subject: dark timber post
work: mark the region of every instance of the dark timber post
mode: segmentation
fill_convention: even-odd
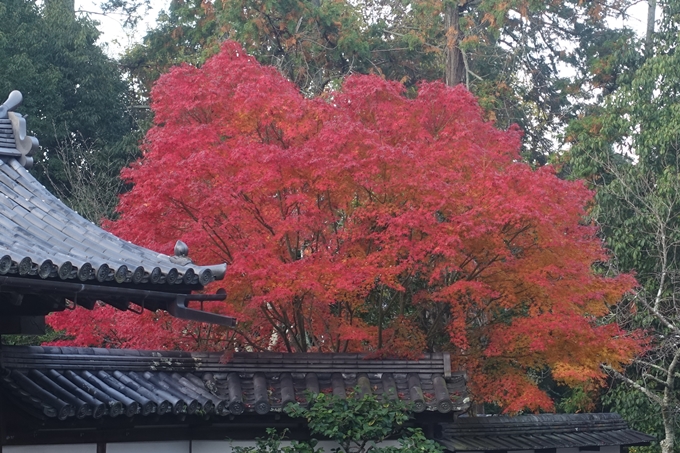
[[[3,445],[6,443],[7,435],[6,423],[5,406],[6,406],[4,393],[0,390],[0,453],[2,453],[3,449]],[[2,347],[1,343],[2,339],[0,334],[0,351]]]

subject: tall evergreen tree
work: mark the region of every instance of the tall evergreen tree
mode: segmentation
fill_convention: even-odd
[[[328,87],[337,87],[345,75],[375,73],[415,88],[419,82],[446,79],[451,86],[462,82],[478,97],[488,116],[504,129],[516,122],[525,132],[524,155],[536,164],[544,163],[566,123],[580,114],[584,105],[593,101],[591,93],[598,88],[608,92],[617,80],[610,63],[630,41],[630,31],[609,29],[607,19],[624,13],[629,0],[539,2],[524,0],[510,2],[495,0],[410,0],[406,1],[366,0],[359,2],[316,0],[289,1],[241,0],[212,1],[202,0],[170,0],[167,12],[160,15],[157,27],[148,33],[143,44],[132,49],[123,59],[123,63],[138,84],[148,89],[161,73],[182,61],[199,65],[219,48],[219,43],[226,38],[238,41],[262,63],[276,66],[307,95],[316,95]]]
[[[85,18],[76,18],[72,0],[49,0],[41,7],[33,0],[7,0],[0,3],[0,62],[0,93],[8,94],[13,88],[23,92],[25,101],[19,110],[29,117],[28,123],[32,134],[39,138],[42,150],[34,170],[44,183],[78,210],[95,222],[111,214],[116,203],[120,184],[118,174],[135,152],[129,137],[135,126],[126,107],[127,86],[122,79],[118,65],[96,44],[99,34],[95,23]]]

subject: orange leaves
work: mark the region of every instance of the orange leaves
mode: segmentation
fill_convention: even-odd
[[[595,320],[635,284],[631,277],[606,278],[593,272],[592,263],[607,260],[594,228],[582,221],[592,195],[581,183],[560,180],[550,168],[535,170],[519,162],[521,132],[514,126],[503,132],[485,120],[476,99],[461,86],[449,88],[440,83],[421,83],[415,98],[406,97],[403,85],[370,76],[348,77],[341,90],[320,98],[305,98],[273,69],[260,66],[234,43],[226,43],[221,52],[199,69],[183,66],[160,79],[151,97],[157,124],[148,132],[144,160],[124,172],[135,187],[120,200],[121,219],[110,227],[126,238],[168,253],[178,238],[186,242],[196,263],[228,261],[230,265],[224,284],[229,295],[228,310],[241,321],[238,332],[217,332],[217,338],[235,347],[287,351],[367,351],[377,354],[416,355],[424,349],[450,350],[457,364],[468,368],[472,388],[481,398],[499,403],[510,411],[552,407],[549,399],[527,375],[527,371],[551,369],[557,380],[570,384],[599,377],[599,362],[616,363],[627,361],[638,348],[637,339],[624,336],[616,326],[600,325]]]

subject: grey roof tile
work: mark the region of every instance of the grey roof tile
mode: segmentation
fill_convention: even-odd
[[[0,227],[18,234],[17,239],[13,244],[8,244],[8,253],[16,264],[27,256],[39,263],[57,256],[70,258],[78,268],[88,262],[96,269],[104,263],[114,270],[124,264],[131,270],[141,265],[147,273],[157,267],[165,274],[175,268],[181,276],[190,268],[197,274],[209,267],[193,265],[182,266],[171,261],[170,257],[135,245],[122,240],[98,227],[71,210],[53,196],[26,171],[15,159],[3,158],[0,162]],[[121,285],[134,285],[127,281]],[[221,278],[223,271],[218,273],[217,277]]]
[[[35,195],[20,184],[19,185],[15,185],[13,188],[14,193],[18,194],[21,197],[27,200],[33,197]]]
[[[38,194],[37,194],[30,200],[33,205],[34,206],[36,211],[40,211],[46,213],[46,214],[51,212],[52,211],[52,207],[50,206],[42,200],[42,197]]]
[[[7,174],[2,172],[0,172],[0,183],[3,184],[8,187],[8,188],[13,186],[14,184],[13,180],[9,178]]]
[[[11,165],[0,165],[0,172],[1,172],[8,176],[10,179],[15,180],[19,179],[22,176],[18,172],[14,170]]]
[[[66,219],[60,219],[58,215],[55,211],[48,211],[46,216],[42,219],[45,224],[52,227],[58,231],[65,237],[67,237],[61,231],[65,225]]]
[[[41,227],[43,223],[42,219],[47,215],[47,213],[39,209],[34,209],[30,211],[32,215],[36,216],[37,218],[41,220]]]
[[[0,153],[6,156],[14,156],[18,157],[21,156],[21,153],[15,149],[0,146]]]
[[[9,256],[11,263],[4,261],[1,278],[5,287],[22,293],[58,295],[63,298],[72,298],[74,293],[81,295],[83,299],[102,300],[124,310],[128,305],[121,298],[151,310],[179,307],[178,297],[202,298],[207,296],[189,296],[193,290],[201,289],[211,279],[223,279],[226,264],[200,266],[189,263],[178,265],[170,257],[124,241],[98,227],[69,208],[30,175],[24,166],[32,163],[30,156],[37,148],[37,141],[32,136],[20,140],[13,137],[25,136],[25,122],[21,116],[11,110],[21,102],[21,94],[13,91],[0,110],[0,204],[0,228],[5,232],[0,238],[0,251],[2,257]],[[172,312],[177,315],[197,320],[233,325],[233,318],[203,313],[181,307]],[[180,277],[187,272],[207,277],[201,280],[197,278],[175,282],[165,275],[177,273]],[[155,270],[160,270],[160,279],[132,278],[132,271],[141,268],[145,276]],[[112,280],[111,275],[123,265],[131,271]],[[95,275],[99,269],[105,270],[108,266],[110,273]],[[211,300],[223,300],[225,296],[213,296]],[[51,261],[54,267],[40,266]],[[148,286],[152,282],[156,290],[152,292]],[[30,380],[21,382],[29,386]]]
[[[603,414],[549,414],[514,416],[460,417],[453,423],[444,424],[440,441],[451,452],[480,452],[496,450],[511,451],[556,448],[612,446],[616,445],[627,446],[649,445],[655,438],[629,428],[626,422],[617,414],[607,413]]]
[[[431,377],[446,374],[445,365],[441,355],[425,355],[419,360],[369,360],[362,356],[336,354],[317,363],[318,354],[314,354],[311,361],[307,354],[270,355],[265,353],[236,353],[228,363],[222,363],[222,353],[196,353],[157,351],[114,350],[90,348],[46,347],[2,347],[0,358],[0,367],[8,378],[1,382],[9,396],[18,401],[17,389],[21,388],[45,407],[45,416],[55,417],[63,411],[49,395],[67,395],[69,401],[74,401],[72,386],[59,379],[61,375],[82,388],[87,381],[129,410],[132,400],[146,404],[148,399],[154,403],[148,411],[136,410],[128,416],[158,414],[161,402],[167,400],[177,414],[199,412],[224,416],[250,412],[261,414],[281,410],[283,404],[289,401],[305,401],[308,388],[306,382],[317,381],[316,391],[332,391],[344,395],[350,395],[362,376],[407,371],[395,378],[397,386],[406,384],[408,373],[417,373]],[[455,374],[448,379],[458,392],[445,396],[450,399],[450,412],[460,412],[468,408],[462,400],[466,394],[463,376]],[[380,395],[386,392],[383,387],[387,381],[377,379],[365,390]],[[437,401],[427,400],[424,409],[432,411],[437,409]],[[399,392],[396,396],[406,401],[410,399],[409,392]],[[52,381],[46,381],[35,376],[48,376]]]

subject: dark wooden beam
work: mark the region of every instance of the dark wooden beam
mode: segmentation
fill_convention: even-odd
[[[45,335],[45,316],[0,316],[0,335],[5,334],[37,335]]]

